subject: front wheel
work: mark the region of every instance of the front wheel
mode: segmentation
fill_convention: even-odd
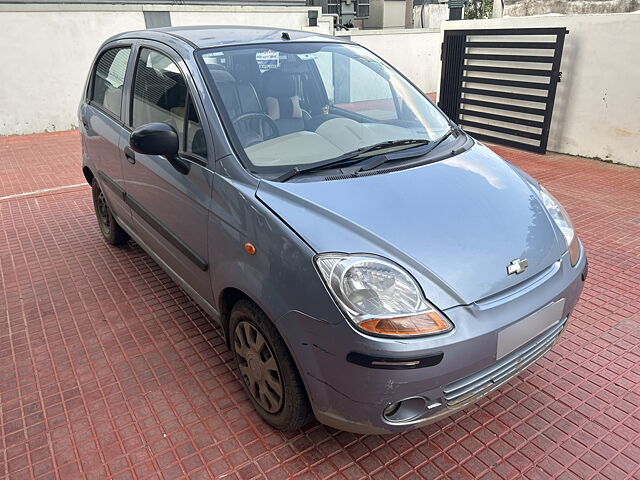
[[[237,366],[244,388],[255,408],[262,418],[276,429],[289,431],[298,429],[308,423],[313,417],[306,393],[292,358],[277,330],[262,311],[254,303],[247,300],[240,300],[232,309],[230,321],[230,333]]]

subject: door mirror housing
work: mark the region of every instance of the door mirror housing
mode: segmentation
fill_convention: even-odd
[[[189,173],[189,164],[181,160],[178,155],[179,147],[179,137],[174,127],[166,123],[155,122],[140,126],[131,133],[129,143],[132,150],[138,153],[146,155],[157,155],[164,156],[174,168],[183,174]]]
[[[166,123],[155,122],[143,125],[134,130],[130,136],[130,145],[133,150],[138,153],[149,155],[176,156],[179,149],[179,136],[175,129],[170,125]]]

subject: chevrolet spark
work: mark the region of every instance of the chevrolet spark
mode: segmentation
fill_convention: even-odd
[[[91,185],[98,224],[106,242],[115,245],[133,239],[222,327],[248,397],[263,419],[278,429],[297,429],[314,417],[332,427],[360,433],[388,433],[424,426],[475,402],[518,374],[551,348],[564,329],[581,292],[587,268],[584,250],[564,209],[543,186],[462,131],[401,74],[368,50],[346,40],[304,32],[244,27],[184,27],[123,33],[105,41],[95,57],[79,109],[84,175]]]

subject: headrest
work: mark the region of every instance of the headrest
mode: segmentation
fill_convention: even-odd
[[[283,98],[281,97],[289,98],[294,96],[297,94],[294,75],[275,70],[271,70],[263,73],[263,95],[278,98]]]
[[[233,76],[227,70],[220,67],[216,65],[208,65],[209,71],[215,83],[230,82],[234,82],[235,80]]]
[[[238,82],[237,87],[238,94],[240,105],[241,113],[258,112],[263,112],[255,89],[251,83],[247,82]]]
[[[267,113],[269,117],[273,120],[292,118],[302,118],[303,114],[300,105],[298,96],[286,97],[281,97],[275,98],[269,96],[265,98]]]

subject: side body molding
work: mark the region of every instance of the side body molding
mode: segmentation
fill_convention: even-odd
[[[101,182],[122,197],[125,203],[143,219],[166,240],[170,243],[199,268],[203,271],[207,271],[209,266],[207,261],[203,258],[152,214],[134,198],[126,192],[113,180],[102,171],[98,171],[97,175]]]

